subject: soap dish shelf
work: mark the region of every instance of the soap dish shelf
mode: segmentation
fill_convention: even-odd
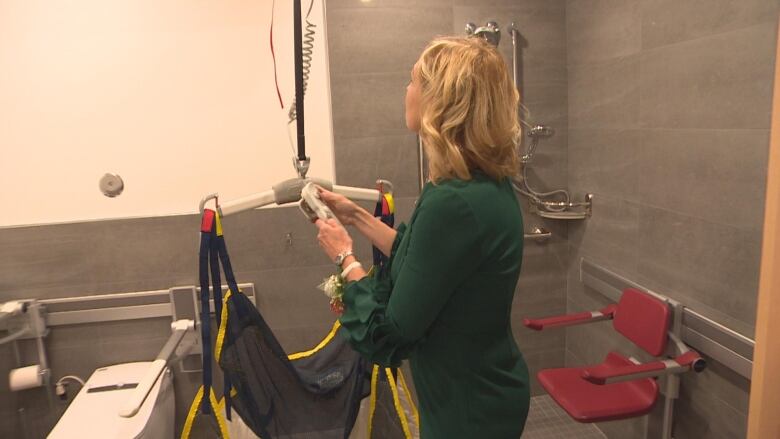
[[[532,200],[531,205],[535,208],[533,212],[543,218],[561,220],[582,220],[590,217],[592,213],[592,204],[593,194],[587,193],[583,202],[560,202],[542,201],[536,202]]]
[[[579,220],[587,218],[589,215],[584,212],[575,212],[571,211],[557,212],[538,211],[536,212],[541,218],[564,220]]]

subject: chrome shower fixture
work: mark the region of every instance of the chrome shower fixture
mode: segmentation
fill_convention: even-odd
[[[497,47],[500,41],[500,30],[496,21],[488,21],[484,26],[478,27],[472,22],[467,23],[465,29],[468,36],[481,37],[492,45]]]
[[[542,125],[537,125],[532,128],[528,131],[528,136],[536,138],[539,137],[551,137],[554,133],[554,129],[548,126]]]
[[[531,142],[525,154],[521,155],[521,163],[526,164],[530,163],[532,161],[534,153],[540,138],[548,138],[554,135],[555,132],[553,128],[545,125],[538,125],[532,126],[527,124],[521,120],[521,122],[529,128],[527,133],[527,137],[531,138]]]

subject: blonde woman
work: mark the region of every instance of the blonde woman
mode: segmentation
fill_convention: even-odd
[[[418,397],[422,439],[455,438],[520,438],[527,415],[530,399],[527,367],[511,333],[510,318],[512,301],[521,266],[523,235],[522,217],[509,177],[517,172],[518,162],[515,147],[519,134],[517,114],[518,95],[499,52],[478,38],[439,38],[429,44],[413,68],[406,95],[406,127],[420,134],[429,164],[429,182],[425,185],[409,223],[393,230],[345,197],[323,190],[320,195],[344,225],[352,225],[390,258],[387,280],[369,278],[352,254],[352,238],[338,222],[317,220],[318,240],[326,254],[348,271],[341,322],[354,348],[372,362],[395,367],[408,357]]]

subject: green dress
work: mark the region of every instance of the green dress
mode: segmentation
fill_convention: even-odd
[[[472,181],[450,180],[425,185],[408,225],[400,224],[389,261],[389,276],[363,279],[347,284],[344,295],[345,311],[340,320],[354,348],[371,361],[384,366],[399,366],[402,359],[409,358],[419,404],[421,439],[486,438],[518,439],[522,433],[530,402],[529,382],[527,366],[515,343],[510,326],[511,305],[521,266],[523,238],[522,217],[516,197],[508,180],[497,182],[480,173],[474,173]]]

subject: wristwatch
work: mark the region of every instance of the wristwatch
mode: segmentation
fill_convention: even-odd
[[[335,265],[339,267],[343,264],[344,260],[349,256],[350,256],[354,255],[352,251],[353,250],[346,250],[346,251],[339,253],[336,257],[334,261]]]

